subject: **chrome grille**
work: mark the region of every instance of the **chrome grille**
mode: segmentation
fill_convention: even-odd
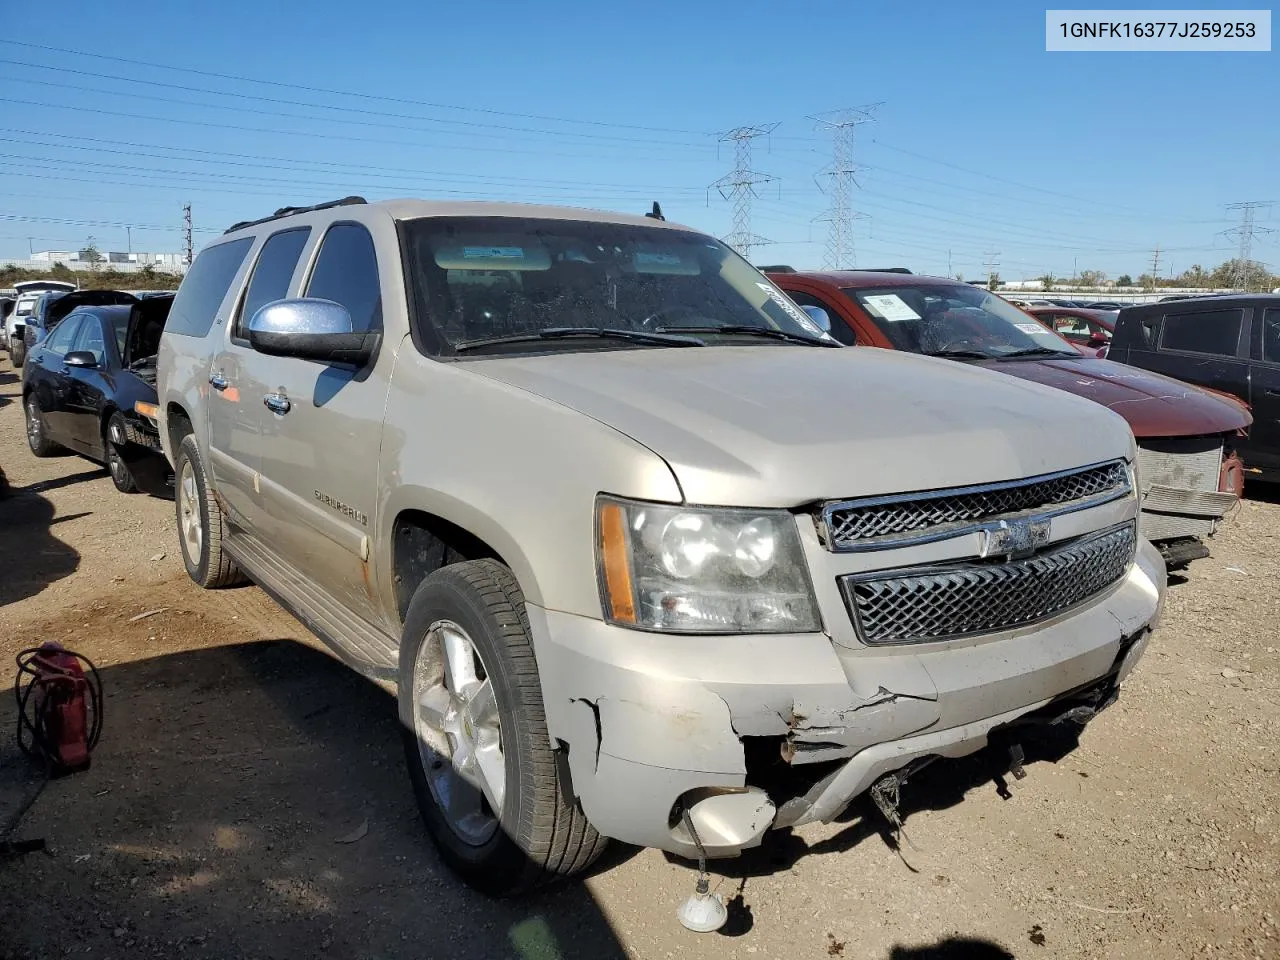
[[[1083,537],[1025,559],[999,563],[971,562],[840,577],[840,585],[855,626],[863,642],[873,645],[930,642],[1005,629],[1032,623],[1072,607],[1098,594],[1123,576],[1134,557],[1137,540],[1135,526],[1132,522]]]
[[[1063,510],[1091,505],[1126,495],[1130,488],[1128,469],[1122,460],[1019,481],[899,496],[874,498],[828,505],[823,512],[827,545],[836,550],[869,549],[878,538],[898,540],[900,536],[954,524],[968,523],[1007,514],[1044,508]]]

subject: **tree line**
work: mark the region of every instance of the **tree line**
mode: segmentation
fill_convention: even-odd
[[[1046,274],[1039,278],[1045,290],[1050,290],[1055,285],[1067,285],[1089,287],[1114,286],[1118,287],[1239,289],[1251,292],[1267,292],[1280,287],[1280,274],[1273,274],[1261,262],[1229,259],[1210,271],[1197,263],[1175,277],[1155,276],[1149,273],[1139,275],[1136,279],[1128,274],[1122,274],[1111,283],[1106,272],[1093,270],[1080,271],[1077,277],[1067,278]]]

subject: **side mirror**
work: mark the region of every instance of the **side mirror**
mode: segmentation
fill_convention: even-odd
[[[73,351],[66,354],[63,359],[64,364],[69,367],[84,368],[95,368],[99,366],[98,360],[95,354],[90,351]]]
[[[323,299],[301,298],[274,301],[258,309],[250,320],[248,332],[250,345],[257,351],[267,355],[297,358],[325,363],[343,363],[363,366],[376,352],[382,336],[377,332],[355,332],[348,310],[338,303]]]
[[[826,310],[820,307],[810,305],[801,306],[805,312],[820,328],[824,333],[830,333],[831,329],[831,320]]]

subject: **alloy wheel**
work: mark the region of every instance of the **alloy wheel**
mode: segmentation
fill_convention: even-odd
[[[179,512],[182,541],[189,561],[193,564],[200,564],[203,535],[199,504],[199,492],[195,479],[191,460],[183,460],[178,487]]]
[[[498,828],[505,797],[506,775],[498,708],[491,680],[474,642],[459,624],[445,619],[432,624],[419,648],[414,665],[412,697],[414,725],[420,756],[431,792],[452,831],[468,845],[481,846],[492,838]]]

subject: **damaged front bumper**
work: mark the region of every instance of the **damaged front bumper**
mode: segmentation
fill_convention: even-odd
[[[1166,570],[1158,552],[1144,541],[1126,578],[1089,606],[1030,627],[990,636],[921,646],[853,649],[833,643],[825,634],[699,637],[642,633],[530,605],[528,610],[542,682],[549,735],[560,751],[566,781],[597,831],[616,839],[693,858],[698,852],[680,814],[687,807],[709,856],[732,856],[759,843],[767,829],[831,820],[882,776],[926,759],[963,756],[983,749],[992,733],[1027,717],[1069,712],[1086,692],[1095,710],[1133,668],[1162,609]]]

